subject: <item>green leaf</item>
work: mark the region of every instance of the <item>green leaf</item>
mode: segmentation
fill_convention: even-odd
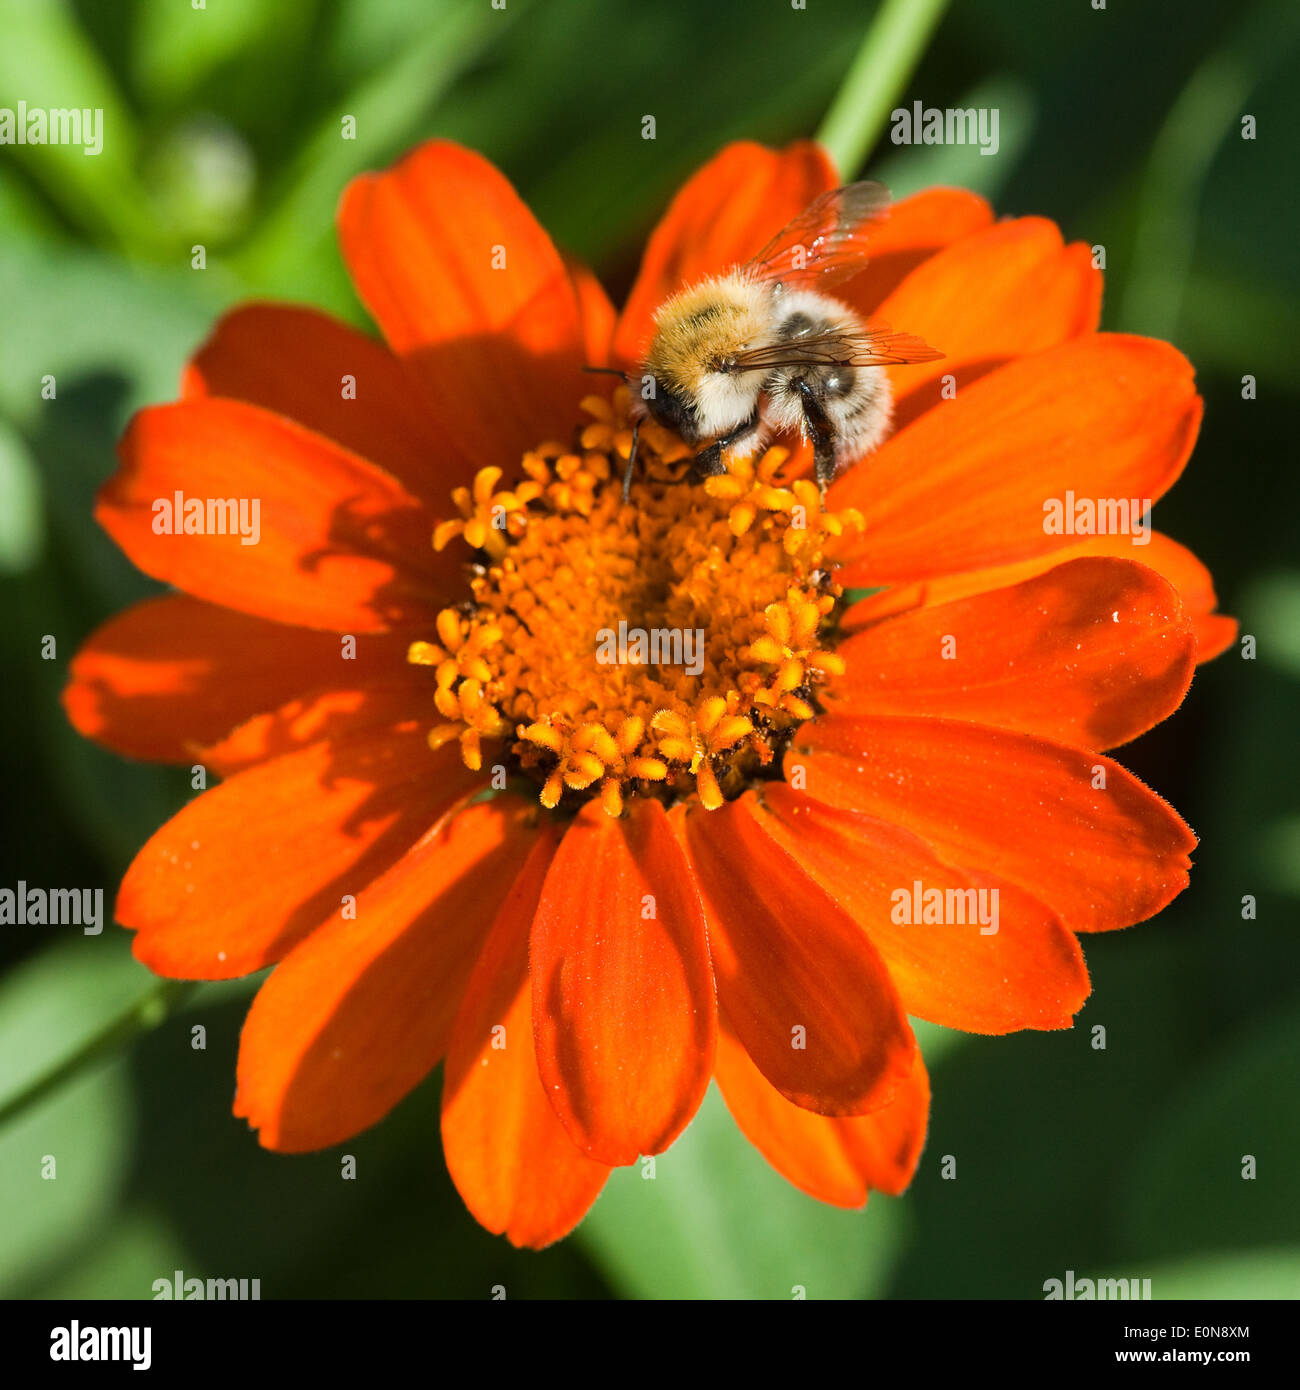
[[[151,1022],[151,1002],[157,998],[161,982],[131,957],[126,935],[108,924],[102,934],[61,940],[13,969],[0,982],[0,1109],[10,1113],[0,1125],[0,1191],[5,1199],[0,1218],[5,1233],[0,1245],[0,1297],[30,1296],[33,1281],[59,1267],[65,1256],[113,1214],[129,1164],[134,1113],[126,1065],[119,1046]],[[52,927],[31,927],[32,932],[62,931]],[[18,1097],[30,1100],[14,1113]],[[106,894],[105,917],[112,898]]]
[[[0,1106],[33,1079],[77,1051],[105,1024],[145,996],[159,981],[131,956],[126,934],[109,925],[98,937],[80,934],[57,942],[10,970],[0,982]],[[78,929],[31,926],[26,928],[10,927],[7,932],[52,933]],[[105,917],[112,903],[106,894]]]
[[[201,10],[175,0],[142,0],[137,9],[134,49],[135,78],[149,101],[160,106],[177,103],[215,73],[235,62],[266,55],[283,61],[286,53],[307,40],[318,9],[318,0],[279,0],[273,5],[261,0],[209,0]]]
[[[110,1213],[87,1227],[54,1267],[43,1266],[28,1291],[40,1297],[151,1297],[153,1281],[181,1270],[189,1278],[259,1278],[262,1298],[401,1297],[490,1297],[502,1285],[510,1298],[599,1296],[606,1292],[571,1242],[540,1253],[518,1250],[480,1228],[465,1210],[439,1159],[437,1074],[421,1085],[378,1125],[327,1151],[295,1156],[262,1149],[247,1125],[231,1114],[235,1061],[250,981],[204,986],[184,1012],[136,1041],[126,1058],[131,1095],[112,1118],[97,1113],[95,1123],[118,1127],[134,1140],[128,1173],[114,1178],[116,1197]]]
[[[289,169],[276,202],[236,259],[240,270],[251,285],[283,298],[298,298],[349,313],[354,304],[340,265],[335,236],[335,208],[346,184],[360,172],[386,163],[422,136],[422,123],[459,75],[505,32],[510,19],[527,1],[521,0],[507,12],[494,11],[487,5],[438,12],[435,21],[421,24],[389,63],[350,90],[318,124]],[[344,134],[344,119],[352,121],[348,138]]]
[[[19,436],[0,419],[0,574],[21,572],[30,568],[39,556],[43,538],[43,512],[40,486],[33,459]]]
[[[1152,1300],[1207,1300],[1300,1299],[1300,1246],[1284,1250],[1254,1249],[1237,1254],[1195,1258],[1155,1267],[1142,1276],[1151,1278]]]
[[[165,1018],[172,1002],[191,991],[190,985],[160,979],[132,958],[126,934],[113,927],[110,918],[112,893],[106,892],[96,934],[82,933],[39,954],[0,981],[0,1129],[15,1116],[21,1117],[41,1099]],[[30,927],[30,931],[75,931],[79,928]]]
[[[94,1239],[75,1242],[71,1256],[45,1265],[35,1276],[34,1286],[25,1290],[26,1296],[52,1300],[89,1299],[109,1297],[150,1299],[154,1281],[164,1277],[170,1282],[177,1268],[192,1276],[223,1277],[222,1271],[197,1268],[185,1244],[161,1212],[132,1203],[118,1206],[93,1228]]]
[[[121,403],[119,428],[129,412],[147,400],[173,399],[182,364],[208,330],[215,312],[234,290],[215,267],[203,272],[178,269],[172,272],[131,266],[92,251],[11,247],[0,242],[0,301],[23,329],[0,337],[0,410],[26,430],[40,429],[44,420],[58,415],[75,377],[112,375],[130,388]],[[42,377],[56,376],[56,399],[42,399]],[[101,479],[112,469],[111,455],[105,458]]]
[[[98,152],[83,133],[83,144],[15,144],[5,148],[56,201],[71,221],[97,237],[106,237],[133,249],[153,245],[156,232],[134,169],[140,141],[135,121],[112,75],[74,19],[71,7],[62,0],[36,4],[21,0],[0,0],[0,92],[5,93],[4,104],[15,108],[23,100],[29,110],[89,110],[101,113]]]
[[[77,1250],[93,1245],[93,1235],[110,1219],[117,1204],[131,1157],[131,1127],[134,1116],[126,1065],[120,1060],[84,1073],[0,1132],[0,1220],[5,1234],[0,1243],[0,1298],[31,1297],[38,1279],[68,1264]],[[37,1033],[26,1033],[24,1041],[37,1041]]]
[[[1256,637],[1258,659],[1292,677],[1300,677],[1300,572],[1291,571],[1260,575],[1241,600],[1242,631]]]
[[[1152,1113],[1146,1138],[1135,1150],[1126,1200],[1123,1230],[1132,1252],[1146,1259],[1180,1255],[1190,1246],[1198,1252],[1234,1252],[1253,1247],[1300,1247],[1300,1208],[1296,1202],[1294,1154],[1300,1150],[1300,1112],[1294,1104],[1295,1080],[1300,1073],[1300,1017],[1291,1009],[1253,1029],[1188,1076],[1179,1098]],[[1245,1175],[1253,1161],[1254,1176]]]
[[[1237,381],[1248,371],[1264,387],[1293,395],[1300,394],[1300,360],[1288,348],[1294,334],[1295,302],[1280,294],[1265,270],[1243,274],[1241,265],[1225,266],[1217,264],[1195,271],[1183,287],[1179,343],[1201,371],[1213,370]]]
[[[956,1051],[969,1044],[975,1035],[910,1017],[909,1022],[928,1069],[932,1070]]]
[[[645,1163],[615,1170],[596,1206],[579,1229],[579,1239],[626,1296],[653,1299],[790,1299],[802,1288],[810,1299],[861,1299],[882,1289],[902,1238],[898,1203],[874,1194],[866,1211],[846,1211],[819,1203],[786,1183],[742,1136],[713,1087],[696,1117],[670,1150],[654,1159],[654,1178],[643,1177]]]

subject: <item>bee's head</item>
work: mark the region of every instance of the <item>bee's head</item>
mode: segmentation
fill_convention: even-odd
[[[687,443],[696,443],[702,438],[697,410],[693,398],[670,378],[664,379],[648,371],[641,395],[647,412],[659,423],[674,431]]]
[[[720,365],[764,331],[763,294],[737,274],[705,281],[674,296],[661,305],[655,316],[656,331],[647,353],[641,397],[647,413],[691,444],[713,437],[747,417],[753,408],[759,379],[741,380],[722,371]]]

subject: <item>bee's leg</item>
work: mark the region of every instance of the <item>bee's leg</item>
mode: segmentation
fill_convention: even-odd
[[[639,418],[633,420],[632,440],[623,483],[622,498],[624,503],[628,503],[636,457],[639,428]],[[630,384],[630,379],[627,373],[621,369],[604,366],[584,365],[582,371],[593,374],[605,374],[619,377],[626,384]]]
[[[630,491],[637,453],[639,434],[640,418],[633,419],[632,439],[623,482],[622,499],[625,504],[629,501]]]
[[[791,383],[800,395],[806,431],[813,445],[815,478],[823,498],[835,474],[836,462],[835,435],[833,427],[815,390],[807,380],[800,378]]]
[[[693,481],[700,481],[708,477],[719,476],[726,472],[722,457],[723,445],[721,441],[717,441],[693,456],[689,475]]]
[[[691,477],[696,481],[709,477],[722,475],[727,471],[722,457],[725,451],[754,432],[759,426],[759,413],[757,407],[752,415],[735,428],[695,455],[692,462]]]

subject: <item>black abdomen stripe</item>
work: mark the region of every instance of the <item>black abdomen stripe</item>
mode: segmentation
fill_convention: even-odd
[[[780,341],[788,341],[797,337],[832,332],[836,326],[828,319],[814,319],[805,313],[797,311],[787,316],[779,325],[777,335]]]

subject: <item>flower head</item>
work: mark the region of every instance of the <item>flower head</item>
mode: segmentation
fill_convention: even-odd
[[[943,347],[944,360],[892,369],[893,434],[821,498],[805,443],[786,438],[699,485],[686,480],[689,447],[656,421],[642,422],[632,497],[621,497],[634,423],[627,387],[596,391],[583,366],[636,366],[657,305],[682,286],[742,261],[837,178],[818,147],[730,146],[686,184],[652,237],[626,308],[617,316],[590,272],[565,263],[500,174],[469,151],[438,141],[348,188],[339,214],[343,255],[384,344],[309,309],[254,304],[225,317],[184,374],[181,400],[138,415],[98,503],[99,520],[139,567],[183,591],[129,609],[92,637],[76,660],[65,704],[80,730],[131,755],[198,766],[221,779],[164,825],[131,864],[116,905],[140,959],[160,973],[213,980],[273,966],[241,1036],[236,1107],[272,1149],[328,1146],[375,1122],[443,1060],[442,1130],[449,1169],[475,1217],[519,1244],[545,1245],[579,1222],[612,1168],[671,1145],[715,1077],[739,1126],[792,1183],[843,1206],[907,1185],[924,1143],[929,1087],[907,1015],[981,1033],[1068,1026],[1090,988],[1076,935],[1149,918],[1185,886],[1194,836],[1167,804],[1106,755],[1176,709],[1196,663],[1232,640],[1202,566],[1173,540],[1045,524],[1068,499],[1156,501],[1180,474],[1201,413],[1188,363],[1165,343],[1097,332],[1101,282],[1086,252],[1037,217],[995,223],[981,198],[942,189],[903,201],[872,231],[871,261],[842,297]],[[207,528],[167,535],[152,525],[155,498],[260,499],[261,542]]]

